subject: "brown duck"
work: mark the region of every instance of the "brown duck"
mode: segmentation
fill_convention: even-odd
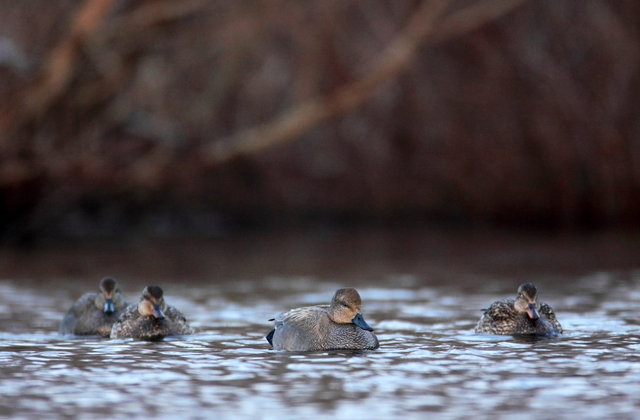
[[[475,328],[475,333],[505,335],[530,335],[553,336],[562,334],[563,330],[550,305],[537,301],[537,287],[532,283],[523,283],[518,289],[516,299],[506,299],[494,302],[489,308],[485,310]]]
[[[167,336],[178,335],[185,335],[193,333],[193,329],[189,325],[184,315],[174,307],[166,305],[162,289],[158,286],[146,286],[137,305],[130,305],[113,325],[110,336],[112,339],[131,338],[154,341],[160,340]]]

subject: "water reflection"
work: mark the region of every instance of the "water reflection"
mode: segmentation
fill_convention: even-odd
[[[53,288],[43,288],[39,281],[0,280],[0,413],[9,417],[72,417],[78,415],[104,417],[166,417],[205,418],[211,417],[290,418],[320,417],[361,418],[420,417],[430,413],[441,418],[466,418],[472,415],[534,418],[634,418],[640,408],[640,330],[636,313],[640,299],[640,271],[601,271],[568,276],[546,266],[529,277],[539,276],[541,298],[553,306],[567,334],[556,338],[534,339],[519,337],[479,336],[472,333],[483,307],[497,298],[511,296],[522,276],[490,277],[461,263],[444,270],[416,269],[420,264],[410,261],[404,266],[394,263],[371,284],[352,278],[353,268],[327,274],[281,275],[266,273],[226,282],[194,281],[188,284],[168,280],[162,283],[169,302],[184,310],[197,331],[195,335],[155,343],[87,337],[61,337],[55,332],[62,315],[90,282],[56,281]],[[339,286],[356,283],[369,321],[376,330],[381,346],[377,351],[288,354],[270,351],[264,336],[270,329],[267,319],[285,308],[325,302]],[[148,279],[143,277],[124,283],[125,296],[133,300]],[[439,272],[439,279],[432,282],[425,272]]]

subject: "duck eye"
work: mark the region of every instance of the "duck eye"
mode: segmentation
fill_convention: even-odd
[[[349,309],[350,309],[350,307],[347,303],[343,302],[340,302],[341,305]]]

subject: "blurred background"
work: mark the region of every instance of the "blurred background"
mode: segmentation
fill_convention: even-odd
[[[495,418],[637,418],[640,411],[640,321],[640,0],[224,0],[0,0],[0,362],[0,415],[8,418],[75,417],[81,412],[99,418],[138,418],[142,409],[156,418],[198,418],[211,411],[219,418],[360,418],[364,406],[381,418],[424,418],[430,411],[441,418]],[[85,292],[97,290],[100,277],[117,277],[128,302],[136,302],[144,285],[161,284],[168,303],[183,311],[197,332],[191,337],[157,344],[59,337],[58,324],[70,306]],[[287,356],[267,351],[268,319],[289,308],[329,302],[336,288],[358,287],[367,319],[380,338],[381,349],[367,355]],[[553,306],[566,332],[561,339],[532,343],[473,336],[482,309],[495,299],[514,296],[520,283],[535,281],[541,298]]]
[[[638,228],[640,212],[640,1],[559,0],[341,1],[67,0],[0,0],[0,236],[3,242],[30,244],[54,238],[116,238],[165,235],[213,236],[239,228],[417,224],[447,226],[577,230]]]

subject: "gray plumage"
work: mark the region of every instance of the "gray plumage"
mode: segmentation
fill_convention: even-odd
[[[60,334],[91,335],[98,335],[109,337],[113,323],[115,322],[128,305],[121,293],[116,280],[106,277],[101,280],[98,293],[90,292],[83,295],[73,304],[62,320],[59,329]]]
[[[531,335],[552,336],[562,334],[563,330],[552,308],[546,303],[537,301],[537,290],[532,283],[525,283],[519,287],[516,299],[506,299],[494,302],[489,308],[485,310],[475,328],[475,333],[505,335]]]
[[[361,304],[360,296],[355,289],[339,289],[334,296],[331,305],[322,305],[298,308],[280,314],[273,319],[275,328],[268,334],[267,339],[275,350],[296,351],[349,350],[375,349],[379,347],[378,340],[371,327],[367,325],[360,312]]]
[[[172,306],[167,306],[162,295],[162,289],[157,286],[147,286],[143,291],[142,295],[138,304],[134,305],[130,305],[113,325],[110,336],[112,339],[132,338],[151,341],[160,340],[167,336],[192,334],[193,330],[182,313]]]

